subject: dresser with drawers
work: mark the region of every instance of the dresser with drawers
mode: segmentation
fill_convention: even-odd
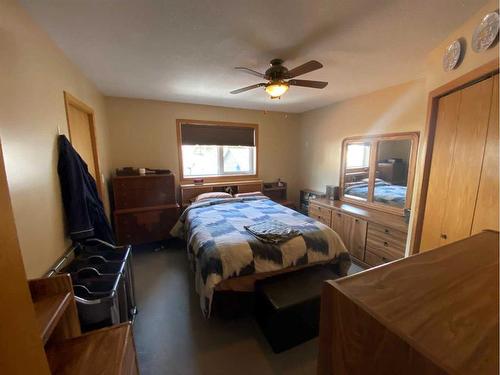
[[[114,227],[118,243],[122,245],[127,244],[135,245],[165,240],[169,238],[169,233],[179,217],[179,206],[176,201],[175,186],[175,178],[173,174],[150,174],[152,175],[122,176],[117,176],[113,178]]]
[[[404,257],[406,244],[408,226],[405,222],[403,217],[392,214],[339,201],[333,201],[323,198],[309,201],[309,216],[329,226],[339,234],[355,262],[366,267],[377,266]]]

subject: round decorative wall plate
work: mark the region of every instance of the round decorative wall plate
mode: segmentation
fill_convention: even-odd
[[[487,50],[492,44],[495,40],[499,31],[499,16],[497,12],[493,12],[488,14],[483,18],[481,22],[474,31],[472,38],[472,49],[476,52],[483,52]]]
[[[447,47],[443,57],[443,63],[442,61],[444,71],[448,72],[452,70],[456,67],[461,55],[461,45],[459,41],[460,40],[455,40]]]

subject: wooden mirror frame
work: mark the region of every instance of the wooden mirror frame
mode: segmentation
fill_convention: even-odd
[[[402,133],[393,133],[359,136],[345,138],[342,143],[341,159],[340,188],[340,200],[358,205],[364,206],[399,215],[404,215],[404,209],[409,209],[411,205],[418,147],[419,139],[419,132],[406,132]],[[375,176],[378,151],[378,146],[381,141],[389,141],[391,140],[410,140],[411,143],[407,179],[407,189],[405,207],[401,208],[373,201]],[[368,195],[366,200],[356,199],[348,197],[344,195],[344,182],[347,145],[351,143],[371,143],[370,150],[368,184]]]

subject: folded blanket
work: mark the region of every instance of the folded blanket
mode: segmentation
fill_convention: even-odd
[[[278,244],[290,240],[290,239],[301,235],[300,231],[282,223],[278,221],[274,220],[269,220],[248,226],[244,226],[245,229],[258,239],[265,243]]]

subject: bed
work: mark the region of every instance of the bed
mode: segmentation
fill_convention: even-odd
[[[350,257],[340,237],[329,227],[315,220],[274,202],[266,196],[236,198],[212,199],[194,203],[187,207],[172,230],[172,236],[186,239],[188,256],[195,274],[195,285],[200,298],[201,310],[206,317],[210,316],[212,301],[215,290],[226,281],[228,288],[233,284],[251,286],[254,281],[260,277],[268,277],[275,274],[295,270],[299,268],[324,263],[336,264],[340,273],[345,275],[350,265]],[[262,222],[267,220],[276,220],[300,231],[301,235],[276,245],[262,242],[250,234],[244,227],[250,225]],[[244,283],[236,283],[240,279]]]
[[[383,180],[378,179],[375,183],[374,197],[374,201],[397,207],[403,207],[405,206],[407,190],[406,186],[397,185],[393,185]],[[344,195],[348,195],[367,199],[368,193],[368,184],[366,181],[352,183],[344,189]]]

